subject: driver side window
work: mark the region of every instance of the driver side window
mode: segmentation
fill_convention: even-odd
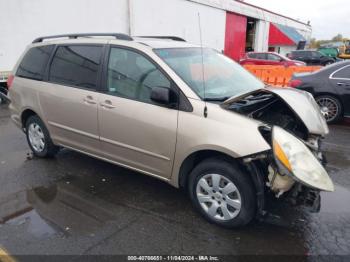
[[[119,48],[111,48],[108,66],[107,86],[108,90],[108,94],[148,103],[155,104],[150,98],[152,88],[157,87],[162,87],[171,88],[171,83],[157,68],[157,67],[146,58],[139,53],[125,49]]]

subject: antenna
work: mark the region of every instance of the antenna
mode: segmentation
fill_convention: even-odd
[[[201,65],[203,89],[203,97],[205,104],[204,113],[205,119],[207,116],[207,112],[206,95],[206,90],[205,77],[204,60],[203,43],[202,37],[202,33],[201,22],[200,14],[198,11],[198,15],[199,33],[200,37],[201,55]]]

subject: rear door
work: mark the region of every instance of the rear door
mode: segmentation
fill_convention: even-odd
[[[79,44],[75,45],[62,45],[58,46],[51,62],[49,69],[47,86],[40,94],[40,98],[42,109],[45,115],[52,138],[59,143],[65,146],[91,153],[96,153],[100,150],[97,116],[98,114],[97,108],[99,96],[97,91],[100,79],[102,52],[103,48],[102,45],[88,45]]]
[[[136,50],[120,47],[112,46],[109,52],[106,64],[104,87],[105,91],[101,94],[99,108],[99,124],[101,145],[106,158],[111,159],[121,164],[138,170],[165,178],[169,177],[171,173],[176,143],[178,113],[178,109],[167,108],[152,101],[150,97],[152,88],[157,87],[174,88],[173,83],[152,60]]]
[[[312,51],[309,53],[311,54],[310,63],[312,65],[320,65],[321,63],[321,56],[322,54],[318,52]]]
[[[311,55],[310,57],[310,52],[306,51],[293,51],[292,53],[292,57],[291,59],[293,60],[302,61],[306,63],[307,64],[309,64],[311,62],[310,59]]]
[[[344,113],[346,116],[350,116],[350,64],[339,69],[332,73],[330,77],[330,81],[333,87],[336,91],[342,102],[344,109]]]

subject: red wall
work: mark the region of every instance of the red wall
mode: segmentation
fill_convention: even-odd
[[[246,41],[247,19],[247,17],[228,12],[226,14],[226,22],[225,43],[225,47],[224,54],[237,61],[242,58],[245,53]]]
[[[269,46],[279,46],[283,45],[292,46],[296,45],[292,40],[281,31],[274,24],[270,23],[269,38],[269,42],[268,40]]]

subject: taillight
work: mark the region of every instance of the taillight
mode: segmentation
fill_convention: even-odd
[[[302,83],[302,81],[298,79],[295,79],[291,80],[288,84],[289,87],[293,87],[294,88],[299,87]]]
[[[14,75],[9,75],[7,81],[7,87],[9,90],[12,85],[14,79]]]

